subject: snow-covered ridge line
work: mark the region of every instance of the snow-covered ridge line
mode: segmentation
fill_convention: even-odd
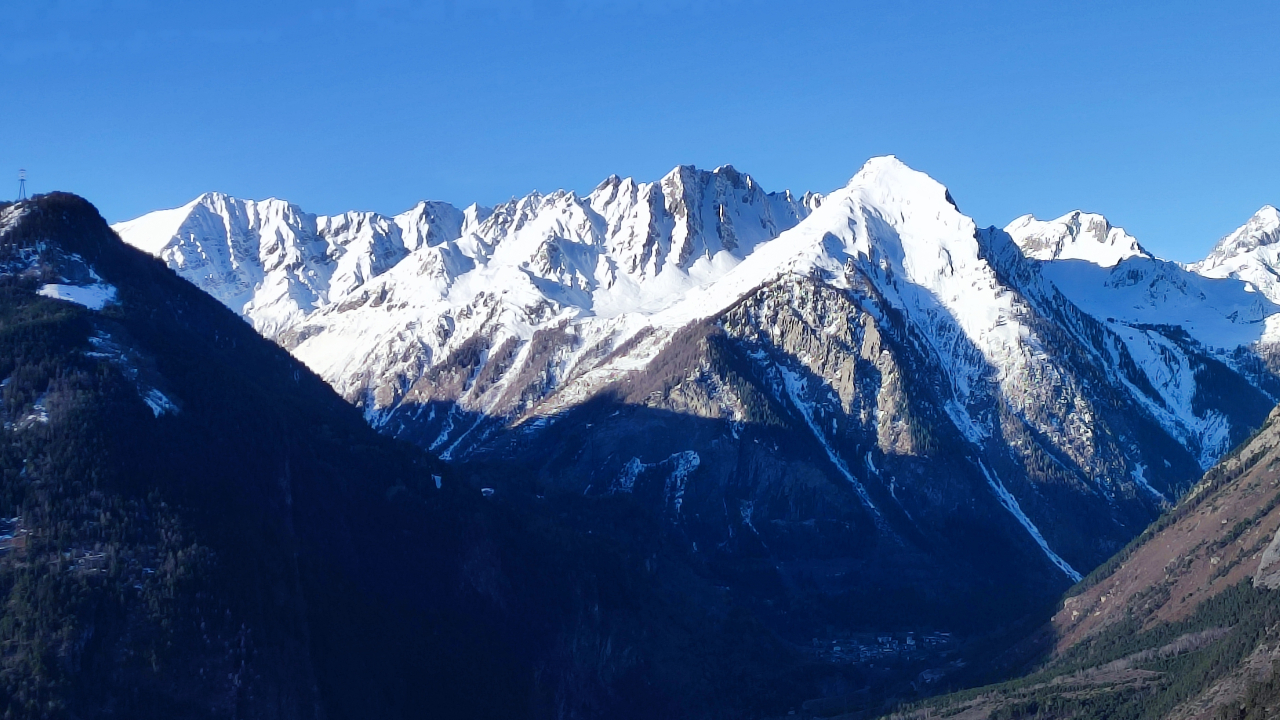
[[[610,176],[585,198],[570,192],[536,193],[491,209],[423,202],[393,219],[366,212],[314,217],[281,200],[251,202],[208,193],[187,206],[116,226],[126,240],[158,254],[179,272],[237,310],[384,423],[387,409],[407,398],[426,370],[457,356],[466,342],[483,341],[480,364],[504,343],[514,343],[516,363],[530,363],[534,336],[560,333],[573,342],[559,349],[545,391],[558,407],[594,393],[580,379],[609,380],[614,374],[592,373],[591,348],[619,347],[643,328],[674,330],[730,307],[753,289],[789,273],[847,284],[849,268],[860,267],[892,304],[914,323],[948,367],[955,406],[946,409],[969,436],[987,436],[991,429],[965,406],[990,395],[992,379],[1007,395],[1021,397],[1038,382],[1042,339],[1022,319],[1029,311],[988,263],[973,221],[961,214],[942,185],[891,157],[871,159],[845,187],[825,197],[763,192],[752,178],[727,165],[710,172],[680,166],[654,184]],[[1077,211],[1047,223],[1024,215],[1005,229],[1020,254],[1066,297],[1132,344],[1135,326],[1177,324],[1205,347],[1224,354],[1280,338],[1280,307],[1238,280],[1205,278],[1149,255],[1132,237],[1103,218]],[[1195,409],[1196,386],[1185,358],[1169,365],[1169,342],[1160,353],[1130,351],[1165,398],[1154,410],[1165,426],[1208,462],[1220,451],[1226,427]],[[511,412],[512,375],[500,374],[493,383],[449,397],[470,411],[492,416]],[[459,432],[481,427],[469,422],[465,428],[441,428],[440,447],[454,454]],[[1272,225],[1264,218],[1249,225],[1265,233]]]
[[[534,193],[490,209],[474,205],[462,211],[446,203],[423,202],[395,217],[356,212],[331,217],[311,215],[283,200],[247,201],[209,192],[180,208],[157,212],[112,227],[129,243],[157,256],[251,321],[263,333],[273,337],[319,310],[337,307],[372,280],[397,268],[397,283],[413,282],[439,300],[469,301],[480,286],[514,281],[550,298],[601,316],[650,311],[667,304],[669,296],[719,275],[745,257],[756,245],[795,225],[822,201],[815,194],[765,193],[752,178],[727,165],[710,172],[682,165],[654,184],[610,177],[584,198],[572,192]],[[502,277],[504,269],[523,272],[528,279]]]

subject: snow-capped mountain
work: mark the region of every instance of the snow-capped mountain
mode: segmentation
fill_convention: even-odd
[[[1105,218],[1099,215],[1075,211],[1053,221],[1040,221],[1029,214],[1016,219],[1004,229],[1015,238],[1019,247],[1027,258],[1044,261],[1065,260],[1080,260],[1097,266],[1109,268],[1130,257],[1150,256],[1136,240],[1122,229],[1113,227]]]
[[[871,160],[846,186],[826,196],[764,193],[752,179],[726,166],[711,173],[680,167],[655,184],[611,177],[585,198],[566,192],[531,195],[491,210],[425,204],[392,219],[368,213],[317,218],[281,201],[254,203],[213,195],[118,226],[117,232],[222,300],[328,380],[378,427],[456,460],[475,459],[536,494],[627,495],[658,512],[695,552],[768,559],[783,595],[815,582],[847,605],[931,578],[938,606],[992,578],[983,566],[1017,564],[1011,595],[1057,586],[1114,552],[1219,456],[1257,427],[1275,402],[1275,381],[1256,354],[1277,306],[1239,280],[1207,278],[1153,256],[1102,217],[1075,213],[1050,223],[1022,217],[1005,230],[977,228],[937,182],[890,157]]]
[[[737,717],[794,704],[821,692],[811,660],[791,651],[710,582],[690,572],[658,574],[630,558],[637,550],[562,524],[548,528],[537,510],[486,499],[461,471],[373,431],[328,385],[213,299],[115,236],[91,203],[68,193],[50,193],[16,203],[0,202],[0,489],[0,581],[6,589],[5,627],[21,626],[22,641],[8,644],[0,694],[19,717],[96,716],[106,706],[136,720],[180,717],[317,720],[325,718],[505,718],[628,717]],[[704,652],[672,654],[671,647],[710,648],[726,660],[709,663]],[[664,553],[663,568],[689,565]],[[40,698],[37,706],[14,701],[19,696]]]
[[[1272,302],[1280,303],[1280,281],[1277,277],[1277,272],[1280,268],[1280,211],[1269,205],[1263,207],[1241,227],[1221,239],[1205,259],[1187,267],[1194,272],[1213,278],[1233,278],[1246,281]]]
[[[1240,440],[1231,433],[1232,424],[1213,412],[1204,413],[1197,377],[1201,354],[1225,363],[1274,395],[1273,378],[1258,366],[1255,353],[1263,345],[1270,345],[1277,336],[1267,330],[1269,323],[1280,319],[1280,306],[1240,281],[1203,276],[1174,263],[1156,258],[1120,229],[1111,227],[1103,217],[1075,212],[1053,221],[1041,222],[1027,216],[1017,219],[1005,229],[1024,256],[1037,258],[1036,275],[1078,308],[1103,324],[1150,384],[1150,390],[1133,394],[1172,436],[1195,451],[1202,467],[1207,467]],[[1105,348],[1120,367],[1119,345]],[[1030,281],[1024,287],[1042,290],[1046,283]]]

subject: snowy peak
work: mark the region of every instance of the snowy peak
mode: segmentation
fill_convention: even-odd
[[[1276,304],[1243,282],[1227,279],[1228,272],[1215,277],[1150,255],[1134,238],[1099,215],[1075,211],[1053,221],[1041,221],[1028,214],[1015,220],[1004,230],[1025,257],[1036,262],[1035,274],[1055,288],[1079,308],[1114,327],[1122,336],[1145,343],[1131,328],[1143,325],[1177,326],[1206,347],[1227,351],[1269,339],[1266,319],[1280,310]]]
[[[1131,235],[1120,228],[1112,226],[1102,215],[1074,211],[1054,220],[1042,222],[1031,215],[1020,216],[1004,229],[1027,257],[1041,261],[1064,260],[1082,260],[1104,267],[1113,267],[1129,257],[1152,257]]]
[[[1206,259],[1194,265],[1197,270],[1206,271],[1228,264],[1234,259],[1280,242],[1280,211],[1270,205],[1266,205],[1257,212],[1241,227],[1219,240]]]
[[[945,194],[947,192],[944,186],[925,173],[913,169],[894,155],[885,155],[868,159],[846,186],[875,185],[889,186],[906,184],[940,190]]]
[[[670,269],[688,271],[701,257],[710,260],[723,251],[740,260],[760,242],[768,240],[802,220],[817,202],[806,197],[807,202],[797,201],[790,192],[765,193],[752,177],[726,165],[709,172],[688,165],[676,167],[656,183],[638,183],[612,175],[589,196],[588,204],[604,220],[610,253],[618,262],[622,272],[641,282]]]
[[[407,250],[412,251],[422,247],[432,247],[460,237],[469,220],[466,213],[447,203],[439,202],[421,201],[410,210],[395,217],[394,221],[400,229]]]
[[[973,221],[958,211],[946,187],[928,175],[912,169],[893,156],[870,159],[845,187],[825,198],[820,208],[798,229],[775,243],[794,245],[788,238],[804,231],[818,245],[818,263],[833,269],[832,260],[842,264],[853,258],[890,298],[923,290],[945,305],[961,302],[959,285],[951,289],[953,283],[985,282],[972,276],[972,272],[985,277],[991,272],[981,254]],[[841,239],[844,257],[832,256],[831,239]]]
[[[759,286],[786,274],[844,277],[855,264],[881,285],[881,290],[893,299],[921,288],[930,293],[977,266],[986,267],[981,259],[973,222],[955,208],[945,187],[924,173],[913,170],[892,156],[871,159],[844,187],[821,199],[820,204],[804,221],[770,241],[761,243],[742,263],[712,283],[698,289],[657,320],[666,325],[716,313]],[[959,298],[946,295],[949,301]]]
[[[1211,252],[1204,260],[1187,266],[1188,270],[1210,278],[1232,278],[1244,281],[1272,302],[1280,305],[1280,211],[1268,204],[1254,214],[1245,224],[1219,241]]]

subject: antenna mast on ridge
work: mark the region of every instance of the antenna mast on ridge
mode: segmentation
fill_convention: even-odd
[[[27,199],[26,182],[26,173],[25,169],[19,169],[19,186],[18,201],[23,201]]]

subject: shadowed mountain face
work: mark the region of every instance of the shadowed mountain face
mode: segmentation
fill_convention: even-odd
[[[0,704],[11,717],[732,717],[785,710],[796,699],[863,683],[858,669],[814,661],[764,627],[753,595],[717,585],[659,521],[626,496],[561,497],[554,503],[518,503],[502,490],[485,498],[462,475],[412,446],[378,434],[326,384],[211,298],[144,254],[120,243],[89,203],[71,195],[55,194],[0,208],[0,589]],[[528,476],[526,465],[517,478],[488,469],[490,477],[516,487]],[[640,468],[632,487],[642,494],[651,478]],[[862,522],[844,532],[869,532]]]

